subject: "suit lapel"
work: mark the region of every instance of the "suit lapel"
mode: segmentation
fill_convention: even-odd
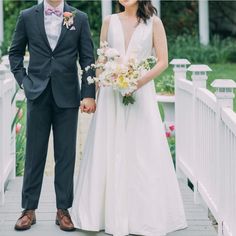
[[[44,6],[43,2],[39,4],[36,9],[37,15],[36,13],[39,29],[41,34],[48,48],[51,50],[51,48],[48,40],[47,37],[44,24]]]
[[[64,21],[64,20],[63,18],[61,29],[61,33],[59,37],[58,41],[54,50],[55,51],[63,40],[67,32],[70,31],[66,28],[67,27],[63,25]],[[71,10],[70,6],[66,3],[65,2],[64,8],[64,12],[70,12]]]

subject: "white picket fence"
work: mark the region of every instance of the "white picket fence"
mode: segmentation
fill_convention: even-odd
[[[186,60],[182,59],[175,59],[170,63],[174,66],[175,84],[175,100],[176,98],[175,111],[176,139],[176,151],[177,169],[178,173],[191,181],[194,186],[194,196],[196,204],[203,201],[211,211],[219,225],[218,235],[231,236],[236,236],[236,114],[233,110],[233,102],[234,94],[232,89],[236,87],[236,83],[232,80],[216,80],[211,84],[216,90],[215,94],[206,89],[207,72],[211,70],[207,65],[191,65],[187,68],[190,63]],[[187,71],[192,72],[192,81],[186,79],[186,75]]]
[[[15,129],[11,133],[11,128],[14,117],[16,111],[14,102],[12,105],[12,99],[15,92],[15,81],[8,67],[2,63],[0,65],[0,204],[4,204],[4,189],[7,181],[15,177]]]

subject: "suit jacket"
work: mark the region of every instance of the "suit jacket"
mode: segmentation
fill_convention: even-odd
[[[88,97],[95,98],[95,84],[88,85],[87,76],[94,76],[94,72],[91,71],[85,72],[85,67],[94,63],[93,45],[87,15],[65,3],[64,8],[64,12],[68,12],[77,11],[74,20],[74,24],[68,29],[62,25],[61,33],[56,46],[53,51],[49,44],[45,30],[44,23],[44,6],[43,3],[32,7],[21,12],[17,23],[9,53],[9,57],[11,69],[19,85],[24,87],[26,97],[31,100],[36,99],[45,89],[50,79],[55,101],[59,107],[65,108],[74,107],[78,107],[81,99]],[[28,46],[30,57],[28,71],[24,68],[23,63],[26,47]],[[77,58],[83,71],[81,92],[78,78]],[[69,30],[72,26],[76,30]]]

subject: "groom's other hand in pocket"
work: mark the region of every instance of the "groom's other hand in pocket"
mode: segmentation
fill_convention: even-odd
[[[96,104],[95,99],[91,98],[84,98],[81,103],[80,108],[81,112],[84,112],[90,114],[90,113],[94,113],[96,110]]]

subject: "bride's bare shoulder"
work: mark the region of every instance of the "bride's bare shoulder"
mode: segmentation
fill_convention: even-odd
[[[114,15],[117,15],[115,14],[111,14],[113,15],[109,15],[104,18],[103,22],[103,26],[108,27],[110,23],[111,19]]]
[[[102,24],[100,39],[101,41],[105,41],[107,40],[107,36],[108,30],[110,23],[112,15],[109,15],[105,17]]]
[[[112,15],[109,15],[105,17],[103,21],[103,25],[106,26],[108,26],[110,22],[111,16]]]
[[[159,27],[163,25],[162,21],[159,17],[155,15],[154,17],[153,15],[153,22],[154,26]]]

